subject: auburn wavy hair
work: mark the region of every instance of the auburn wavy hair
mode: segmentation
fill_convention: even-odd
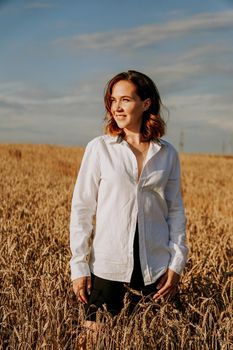
[[[161,137],[165,134],[166,130],[166,123],[163,119],[161,115],[161,108],[163,105],[160,96],[159,92],[154,82],[146,75],[142,73],[132,70],[128,70],[127,72],[123,72],[118,74],[111,79],[107,84],[104,92],[105,114],[104,120],[105,124],[104,129],[105,134],[108,134],[112,136],[116,136],[119,135],[123,137],[126,135],[123,129],[119,128],[111,112],[111,98],[113,86],[119,81],[124,80],[131,82],[136,86],[136,92],[139,97],[144,101],[145,99],[150,98],[151,102],[149,109],[144,112],[140,131],[145,141],[149,141],[155,138]]]

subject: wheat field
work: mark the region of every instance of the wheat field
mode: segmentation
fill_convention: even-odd
[[[69,266],[70,253],[69,246],[69,222],[71,199],[73,189],[83,152],[83,148],[42,145],[18,144],[1,144],[0,149],[0,196],[0,257],[1,261],[0,270],[1,297],[0,314],[0,349],[42,350],[75,349],[78,335],[82,329],[83,311],[72,291]],[[182,189],[187,219],[187,238],[190,251],[189,259],[180,283],[179,298],[172,302],[155,303],[142,301],[130,318],[127,316],[128,306],[126,297],[124,308],[119,316],[113,319],[104,311],[97,316],[105,323],[97,338],[89,334],[87,340],[88,349],[139,349],[184,349],[191,350],[214,349],[228,350],[233,349],[233,217],[232,212],[233,192],[233,156],[181,154],[182,180]]]

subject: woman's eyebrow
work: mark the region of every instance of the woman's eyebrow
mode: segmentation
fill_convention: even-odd
[[[124,97],[131,98],[132,98],[132,96],[124,95],[119,97],[122,98],[126,98]],[[113,96],[110,97],[113,99],[115,99],[115,97]]]

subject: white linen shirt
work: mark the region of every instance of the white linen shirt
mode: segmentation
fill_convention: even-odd
[[[70,244],[72,255],[70,262],[71,272],[71,280],[84,276],[89,276],[91,272],[100,277],[106,279],[125,282],[130,282],[134,264],[133,247],[136,224],[138,219],[140,264],[145,285],[153,283],[169,268],[180,275],[186,263],[188,251],[185,241],[186,218],[181,194],[180,181],[180,163],[178,153],[174,147],[169,142],[162,139],[155,139],[150,142],[146,159],[139,180],[137,160],[128,143],[120,136],[101,135],[93,139],[87,144],[74,188],[71,206],[70,225]],[[96,222],[93,226],[93,216],[97,217]]]

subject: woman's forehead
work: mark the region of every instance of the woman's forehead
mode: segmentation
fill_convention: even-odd
[[[122,80],[113,85],[112,92],[112,94],[111,95],[115,97],[122,96],[135,96],[137,95],[136,90],[136,86],[131,82],[123,80]]]

